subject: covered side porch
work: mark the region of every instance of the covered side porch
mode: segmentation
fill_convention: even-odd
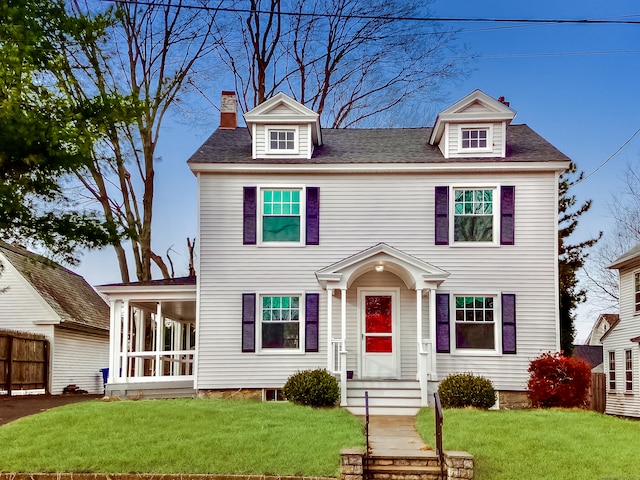
[[[106,396],[129,397],[175,397],[195,395],[194,372],[196,358],[196,277],[184,277],[172,279],[99,286],[98,291],[107,297],[110,304],[110,355],[105,392]]]
[[[393,408],[404,404],[416,408],[428,405],[430,393],[438,379],[436,364],[436,292],[441,283],[449,276],[448,272],[388,245],[381,243],[316,272],[319,283],[327,292],[326,299],[328,351],[327,356],[328,369],[339,378],[341,389],[341,404],[355,413],[362,413],[364,406],[364,390],[381,398],[370,398],[370,405]]]

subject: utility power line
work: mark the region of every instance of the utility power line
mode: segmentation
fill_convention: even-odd
[[[568,24],[599,24],[622,25],[640,25],[640,13],[625,16],[621,18],[639,18],[639,20],[594,19],[534,19],[514,18],[510,19],[492,18],[448,17],[415,17],[368,15],[308,12],[297,12],[279,11],[277,15],[290,16],[329,18],[340,18],[370,20],[403,21],[428,22],[487,23]],[[267,14],[277,13],[269,10],[260,10],[224,7],[214,7],[203,5],[189,5],[139,0],[100,0],[104,2],[146,6],[155,6],[173,8],[180,8],[219,12]]]

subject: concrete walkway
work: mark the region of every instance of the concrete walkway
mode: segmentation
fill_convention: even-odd
[[[415,416],[390,416],[370,416],[369,427],[369,443],[372,450],[372,455],[381,456],[400,456],[411,457],[433,455],[433,450],[429,449],[424,444],[415,427]]]

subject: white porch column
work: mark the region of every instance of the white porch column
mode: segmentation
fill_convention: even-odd
[[[341,400],[341,406],[347,406],[347,361],[346,338],[346,320],[347,292],[346,288],[341,288],[341,340],[340,363]]]
[[[162,375],[161,354],[164,344],[164,334],[165,330],[164,325],[164,321],[162,313],[162,302],[157,302],[156,321],[155,320],[156,326],[155,365],[155,376],[158,377]]]
[[[430,355],[430,351],[425,351],[423,343],[423,318],[422,313],[423,303],[422,299],[423,289],[416,288],[416,295],[417,343],[417,356],[418,364],[417,373],[421,391],[421,405],[426,406],[428,405],[428,390],[427,386],[428,364]]]
[[[335,373],[335,362],[332,338],[332,304],[333,290],[328,288],[327,287],[326,293],[327,291],[327,368],[331,373]]]
[[[118,376],[119,361],[121,353],[121,335],[122,327],[121,323],[122,319],[122,302],[119,300],[112,300],[110,303],[110,326],[109,349],[109,374],[107,383],[113,383]]]
[[[438,379],[437,375],[436,354],[437,350],[436,345],[437,340],[436,311],[436,289],[432,287],[429,291],[429,336],[430,340],[429,363],[429,380],[434,381]]]
[[[121,361],[119,366],[118,375],[119,378],[129,378],[128,355],[128,340],[131,315],[129,301],[125,300],[123,303],[123,314],[122,329],[121,348],[120,355]]]

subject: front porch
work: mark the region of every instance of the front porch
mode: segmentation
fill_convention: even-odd
[[[370,404],[379,414],[415,414],[420,407],[428,405],[438,379],[436,364],[436,289],[450,274],[442,270],[385,244],[379,244],[317,272],[318,281],[327,292],[326,299],[328,348],[327,353],[327,368],[340,380],[342,406],[360,415],[364,408],[364,391],[369,390]]]
[[[111,308],[110,362],[105,392],[106,396],[157,398],[194,396],[196,392],[194,385],[196,354],[196,282],[194,276],[176,279],[101,286],[97,290],[108,296]]]

